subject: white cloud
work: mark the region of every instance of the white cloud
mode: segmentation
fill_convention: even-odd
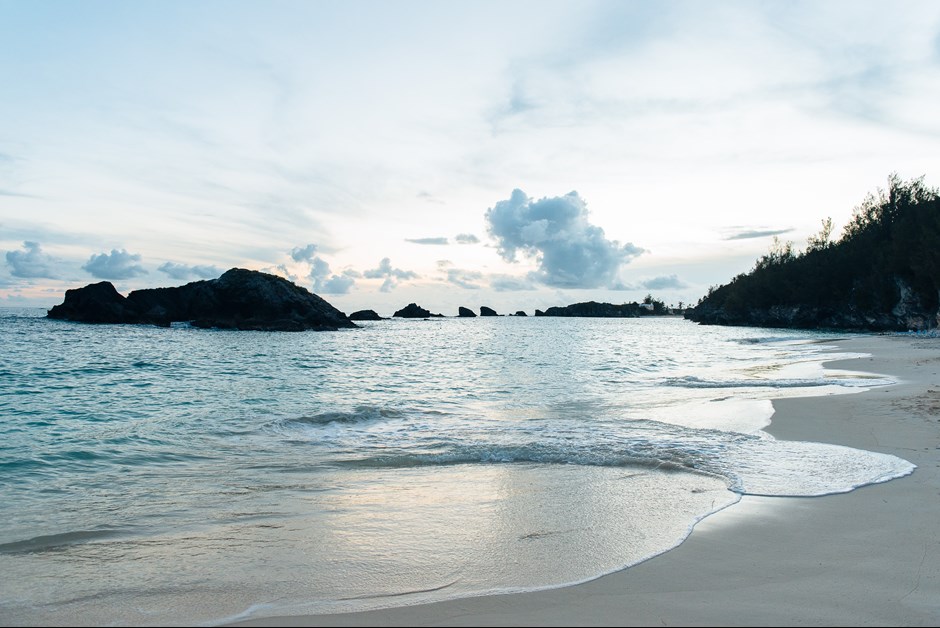
[[[23,278],[46,278],[53,279],[57,278],[51,267],[54,261],[51,257],[43,252],[38,242],[24,241],[22,251],[8,251],[5,257],[13,276]]]
[[[590,223],[586,203],[575,191],[563,196],[533,200],[517,188],[508,200],[500,201],[486,212],[487,229],[490,235],[497,239],[499,253],[506,261],[515,261],[517,252],[536,259],[538,268],[533,277],[548,286],[572,288],[598,288],[612,285],[621,266],[642,253],[642,249],[630,243],[624,244],[606,239],[603,229]]]
[[[444,237],[427,237],[425,238],[406,238],[405,241],[416,244],[427,245],[448,245],[449,243],[448,238]]]
[[[330,278],[320,282],[318,286],[315,286],[315,292],[319,292],[325,294],[348,294],[355,283],[354,278],[344,275],[337,275],[333,274]]]
[[[309,245],[300,251],[302,258],[310,262],[311,268],[308,276],[312,281],[313,292],[327,294],[347,294],[355,284],[355,279],[358,273],[350,270],[344,271],[342,275],[337,275],[331,271],[330,264],[318,256],[312,255],[316,249],[316,245]],[[295,247],[294,252],[299,251]],[[292,257],[296,258],[292,252]]]
[[[399,282],[418,278],[418,274],[414,272],[392,267],[390,258],[386,257],[381,260],[377,268],[362,272],[364,277],[373,279],[384,278],[384,282],[380,288],[380,292],[389,292],[397,286]]]
[[[148,273],[140,264],[141,258],[140,254],[132,254],[123,249],[112,249],[111,253],[92,254],[88,262],[81,267],[95,277],[108,280],[120,280],[133,278]]]
[[[479,238],[473,234],[467,234],[463,233],[456,236],[455,235],[455,239],[458,244],[475,244],[480,242]]]
[[[754,230],[756,229],[741,230],[726,237],[725,240],[735,240],[754,239],[772,236],[776,235],[780,235],[794,231],[793,227],[783,229],[766,229]]]
[[[537,289],[528,278],[502,274],[495,274],[490,276],[490,287],[499,292],[522,291],[529,291]]]
[[[677,275],[674,274],[666,276],[660,276],[640,281],[640,285],[644,288],[654,290],[684,289],[689,286],[679,279]]]
[[[448,282],[465,289],[479,289],[482,287],[477,283],[483,279],[483,273],[464,269],[450,268],[446,270]]]
[[[318,247],[314,244],[309,244],[303,247],[297,247],[293,248],[290,255],[293,260],[297,262],[310,261],[315,255]]]
[[[167,262],[159,266],[157,270],[166,274],[172,278],[177,280],[196,279],[213,279],[219,277],[223,271],[214,265],[189,265],[181,263]]]

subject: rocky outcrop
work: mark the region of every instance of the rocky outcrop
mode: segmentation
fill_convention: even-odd
[[[48,311],[49,318],[92,323],[115,323],[169,325],[173,322],[189,322],[195,327],[248,330],[283,331],[325,331],[357,327],[346,316],[323,299],[283,278],[261,272],[232,268],[217,279],[193,282],[179,287],[136,290],[123,298],[109,282],[102,282],[67,291],[63,303]]]
[[[515,316],[523,316],[523,317],[527,316],[526,312],[520,310],[515,313]]]
[[[371,321],[386,320],[373,310],[360,310],[349,315],[349,319],[353,321]]]
[[[138,317],[137,313],[129,311],[126,298],[119,293],[110,282],[104,281],[76,289],[71,289],[66,292],[64,303],[53,307],[46,316],[52,318],[91,323],[134,323]]]
[[[496,311],[486,306],[480,306],[480,316],[482,317],[495,316],[499,316]]]
[[[864,310],[850,303],[840,308],[799,303],[764,307],[737,306],[733,307],[715,305],[714,301],[706,299],[697,306],[686,311],[685,318],[702,324],[809,329],[823,329],[857,331],[893,331],[924,330],[936,327],[940,319],[940,313],[931,311],[921,303],[903,281],[897,280],[899,298],[896,306],[888,312],[869,309]]]
[[[432,316],[429,310],[427,310],[419,306],[415,303],[411,303],[400,310],[396,311],[392,317],[411,318],[428,318]]]
[[[540,316],[569,317],[627,318],[639,317],[641,312],[639,305],[635,303],[630,303],[619,305],[607,303],[592,302],[587,302],[574,304],[562,307],[550,307],[546,311],[536,310],[535,315]]]
[[[476,315],[473,311],[466,307],[460,306],[458,309],[458,317],[468,317],[466,318],[476,317]]]

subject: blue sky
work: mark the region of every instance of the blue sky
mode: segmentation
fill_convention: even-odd
[[[512,311],[589,300],[623,302],[652,292],[669,302],[691,301],[751,266],[776,235],[802,246],[827,215],[840,227],[863,197],[894,172],[936,185],[940,149],[940,4],[933,2],[167,2],[0,2],[0,304],[52,306],[68,288],[108,278],[122,291],[209,278],[234,265],[280,273],[317,292],[346,312],[368,307],[386,314],[412,301],[451,315],[459,305]]]

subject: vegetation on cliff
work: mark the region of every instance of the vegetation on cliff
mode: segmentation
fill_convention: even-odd
[[[937,190],[924,186],[923,177],[906,182],[892,174],[887,190],[879,189],[858,206],[838,241],[831,241],[832,219],[824,220],[820,233],[810,239],[804,252],[795,251],[792,244],[776,241],[771,251],[759,259],[751,271],[737,276],[727,284],[713,289],[685,317],[698,322],[716,324],[873,330],[925,329],[937,326],[940,303],[940,197]]]

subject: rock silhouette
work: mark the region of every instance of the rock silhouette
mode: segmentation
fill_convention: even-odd
[[[408,318],[428,318],[432,316],[429,310],[427,310],[419,306],[415,303],[411,303],[400,310],[396,311],[393,316],[395,317]]]
[[[386,320],[373,310],[360,310],[349,315],[349,319],[353,321],[369,321]]]
[[[357,327],[345,315],[319,296],[280,277],[257,271],[233,268],[214,280],[192,282],[183,286],[132,291],[125,299],[110,282],[102,282],[67,291],[63,303],[52,308],[46,315],[50,318],[91,323],[118,323],[168,326],[173,322],[189,322],[195,327],[246,330],[282,331],[334,331],[338,329]]]

